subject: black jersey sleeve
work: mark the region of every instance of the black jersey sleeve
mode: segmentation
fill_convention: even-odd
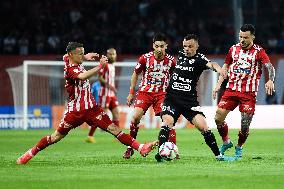
[[[200,60],[200,64],[203,70],[209,69],[210,68],[206,66],[208,62],[212,61],[210,60],[204,55],[200,53],[199,54]]]

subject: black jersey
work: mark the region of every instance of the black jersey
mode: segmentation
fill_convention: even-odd
[[[180,51],[177,59],[177,63],[170,80],[169,85],[167,89],[167,95],[174,95],[179,97],[177,98],[183,98],[188,99],[188,97],[193,98],[192,100],[197,98],[197,94],[196,87],[200,76],[204,70],[208,69],[209,68],[205,65],[211,61],[205,57],[205,55],[198,53],[191,57],[186,56],[183,51]]]

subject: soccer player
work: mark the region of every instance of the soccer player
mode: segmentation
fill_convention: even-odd
[[[64,71],[64,75],[66,82],[65,87],[69,95],[69,99],[66,111],[58,129],[53,133],[42,138],[38,143],[17,159],[17,164],[25,164],[40,151],[53,144],[59,141],[67,135],[70,130],[75,128],[85,122],[90,125],[95,125],[115,136],[120,142],[128,146],[132,146],[134,149],[139,151],[142,156],[146,156],[156,144],[156,142],[152,142],[145,144],[141,144],[123,131],[112,122],[108,116],[96,103],[90,89],[90,84],[88,78],[98,73],[102,69],[104,68],[107,63],[107,57],[103,56],[101,57],[99,66],[93,68],[87,71],[83,67],[82,63],[84,59],[84,51],[83,44],[75,42],[69,42],[66,50],[69,56],[64,56],[65,66]],[[93,60],[95,55],[94,53],[85,55],[85,58],[89,60]]]
[[[229,50],[224,63],[223,69],[227,70],[229,78],[225,91],[218,105],[215,117],[215,120],[219,134],[222,137],[223,143],[220,148],[220,152],[223,154],[230,148],[234,146],[228,135],[228,126],[225,119],[229,112],[235,109],[239,104],[239,110],[241,113],[241,129],[238,135],[238,142],[235,148],[235,154],[236,158],[242,158],[242,147],[246,140],[249,134],[249,127],[253,117],[255,109],[256,98],[263,65],[268,70],[269,78],[265,86],[266,92],[268,95],[272,95],[274,91],[274,86],[275,70],[270,61],[268,56],[263,48],[258,45],[254,44],[255,34],[255,29],[253,25],[249,24],[244,24],[240,29],[239,37],[240,43],[233,45]],[[216,98],[216,95],[223,81],[223,77],[220,77],[215,89],[213,91],[213,97]]]
[[[138,125],[142,117],[150,106],[152,105],[156,116],[159,116],[162,110],[161,108],[169,81],[170,74],[171,74],[176,64],[175,58],[172,56],[166,53],[167,46],[165,34],[157,33],[153,38],[153,51],[142,55],[139,59],[132,76],[129,94],[127,98],[127,103],[130,107],[134,99],[134,92],[137,81],[140,74],[142,74],[142,78],[134,105],[134,114],[131,121],[130,128],[130,135],[134,138],[136,138],[139,129]],[[129,146],[123,156],[123,158],[128,159],[134,154],[134,150]],[[175,143],[175,130],[171,129],[170,141]]]
[[[106,112],[110,110],[112,114],[112,119],[113,123],[119,127],[119,118],[118,101],[116,95],[117,91],[115,87],[115,68],[114,64],[116,60],[117,56],[116,50],[114,48],[110,48],[107,50],[107,54],[108,62],[104,68],[100,70],[99,74],[100,88],[99,97],[99,101],[98,105]],[[92,143],[96,142],[95,141],[93,136],[97,126],[92,126],[90,129],[86,142]]]
[[[170,79],[168,88],[167,89],[167,93],[162,108],[161,118],[163,122],[158,137],[160,147],[164,142],[168,141],[169,136],[169,132],[181,114],[196,127],[200,131],[204,138],[206,143],[214,154],[217,160],[222,161],[227,161],[234,160],[234,158],[221,155],[214,135],[208,127],[206,120],[198,101],[196,87],[200,76],[204,70],[210,69],[219,73],[223,77],[225,76],[225,72],[218,64],[207,59],[205,55],[197,52],[199,45],[197,36],[193,34],[188,34],[183,41],[183,50],[178,53],[177,64]],[[158,152],[154,158],[159,162],[163,160]]]

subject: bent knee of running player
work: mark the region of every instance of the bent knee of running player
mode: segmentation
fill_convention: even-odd
[[[163,125],[166,125],[170,127],[171,129],[173,127],[174,123],[174,119],[172,115],[166,114],[164,114],[160,117],[162,117]]]

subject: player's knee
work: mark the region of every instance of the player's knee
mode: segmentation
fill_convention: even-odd
[[[51,135],[51,143],[55,143],[59,141],[67,135],[62,135],[62,134],[56,131],[56,132]]]
[[[171,128],[172,128],[174,123],[174,119],[170,116],[164,115],[166,116],[162,116],[163,124],[164,124],[170,127]]]
[[[140,123],[141,117],[136,115],[135,115],[132,120],[133,123],[137,125],[138,124]]]
[[[214,118],[215,122],[218,128],[218,125],[222,125],[224,121],[224,120],[217,112]]]
[[[107,129],[108,132],[116,136],[116,135],[122,130],[114,124],[112,124],[108,126]]]

